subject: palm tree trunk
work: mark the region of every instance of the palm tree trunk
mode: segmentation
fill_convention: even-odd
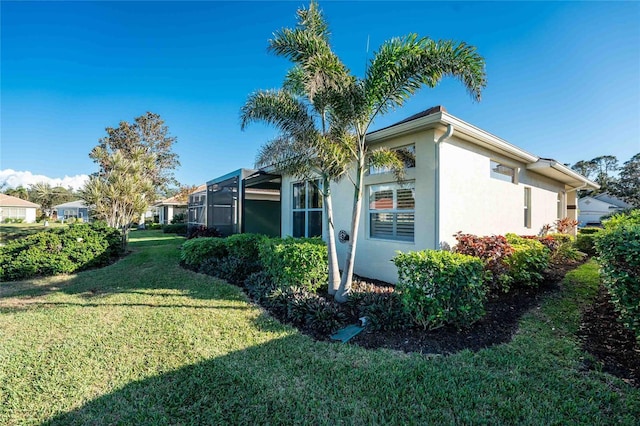
[[[328,237],[328,273],[329,277],[328,290],[329,295],[334,295],[338,289],[340,284],[340,279],[335,237],[335,227],[333,217],[332,198],[330,188],[330,183],[328,177],[323,177],[323,191],[325,220]]]
[[[357,173],[355,183],[352,219],[351,228],[351,232],[347,254],[339,288],[335,295],[335,300],[340,303],[346,302],[351,288],[354,266],[359,225],[362,207],[363,186],[364,174],[364,152],[358,160]]]

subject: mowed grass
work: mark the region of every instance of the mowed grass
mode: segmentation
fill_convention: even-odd
[[[0,223],[0,244],[5,244],[12,240],[24,237],[46,229],[69,226],[66,224],[57,223],[53,222],[49,222],[49,226],[45,227],[43,223]]]
[[[181,269],[178,265],[178,248],[183,239],[155,231],[133,231],[130,245],[134,252],[113,266],[69,276],[0,284],[0,424],[298,424],[636,424],[640,415],[640,391],[607,374],[583,369],[584,354],[575,335],[581,318],[577,307],[594,296],[598,282],[597,264],[588,263],[567,276],[562,293],[551,297],[524,317],[514,341],[477,352],[464,351],[450,356],[428,356],[381,350],[371,351],[348,345],[317,342],[269,318],[247,300],[240,289],[212,278]]]

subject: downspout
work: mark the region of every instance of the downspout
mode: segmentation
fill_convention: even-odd
[[[441,173],[440,160],[440,144],[448,139],[453,135],[454,129],[453,124],[448,124],[446,132],[435,141],[435,165],[436,169],[435,180],[435,228],[434,236],[435,236],[434,247],[436,250],[440,248],[440,191],[440,177]]]

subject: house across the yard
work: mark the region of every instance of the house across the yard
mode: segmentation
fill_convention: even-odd
[[[369,133],[366,140],[370,148],[385,147],[403,151],[406,166],[405,181],[397,182],[390,170],[370,168],[364,179],[364,200],[359,229],[355,274],[394,283],[397,279],[396,269],[391,260],[397,252],[453,247],[456,242],[454,236],[458,231],[480,235],[514,233],[522,235],[538,234],[543,227],[565,217],[577,219],[577,189],[599,189],[596,184],[555,160],[536,156],[450,114],[439,105],[385,128]],[[263,172],[233,172],[233,193],[228,196],[231,207],[219,211],[219,205],[210,199],[213,182],[223,188],[223,181],[208,182],[208,218],[224,215],[225,221],[239,224],[257,221],[281,228],[278,235],[300,237],[326,236],[322,199],[316,186],[321,183],[300,181],[289,176],[281,177]],[[353,200],[353,184],[346,178],[331,185],[336,233],[342,235],[337,248],[340,261],[344,260],[348,244]],[[261,180],[270,184],[271,191],[279,191],[279,217],[267,208],[248,209],[236,203],[238,193],[245,198],[252,181]],[[246,226],[229,228],[231,232],[257,232]],[[208,220],[207,226],[215,225],[215,221]]]
[[[5,220],[16,220],[28,223],[34,223],[36,220],[36,209],[40,208],[40,205],[12,196],[4,194],[0,194],[0,222],[5,222]]]
[[[187,211],[187,205],[189,204],[178,196],[174,196],[157,202],[151,207],[155,207],[158,215],[158,220],[160,224],[170,224],[174,217],[178,215],[186,215]]]
[[[188,199],[188,218],[187,222],[190,227],[199,226],[206,226],[207,220],[206,211],[207,205],[206,200],[207,188],[206,184],[202,184],[189,194]]]
[[[596,195],[583,197],[578,200],[578,206],[579,212],[578,216],[579,226],[597,226],[601,225],[601,221],[603,216],[625,210],[631,208],[631,205],[621,200],[606,193]]]
[[[85,221],[85,222],[89,220],[89,211],[90,209],[87,205],[82,199],[73,201],[57,205],[53,207],[53,217],[62,220],[66,220],[72,218],[76,219],[79,221]]]

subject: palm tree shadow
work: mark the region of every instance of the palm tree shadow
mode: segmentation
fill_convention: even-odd
[[[288,423],[292,412],[300,403],[305,404],[306,395],[295,395],[296,383],[312,386],[332,386],[321,381],[307,362],[300,363],[304,358],[297,348],[306,347],[300,335],[291,335],[176,370],[130,383],[108,394],[99,397],[72,411],[60,414],[43,423],[47,425],[102,424],[241,424]],[[310,404],[305,417],[307,421],[324,417],[327,408],[321,404]],[[281,354],[282,364],[272,359],[274,354]],[[298,366],[297,371],[292,371],[293,366]]]

